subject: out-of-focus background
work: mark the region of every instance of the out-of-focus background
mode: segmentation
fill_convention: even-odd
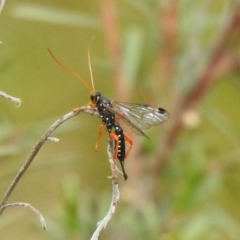
[[[176,239],[192,240],[197,239],[239,239],[240,233],[240,67],[240,11],[238,1],[212,0],[193,1],[189,0],[176,1],[152,0],[87,1],[63,0],[12,0],[6,2],[0,17],[0,73],[0,90],[23,100],[20,109],[4,98],[0,98],[0,192],[2,196],[39,138],[43,135],[51,124],[66,113],[89,102],[89,92],[81,82],[54,62],[47,50],[49,48],[60,61],[76,71],[90,84],[90,77],[87,59],[87,51],[91,38],[95,36],[91,49],[91,56],[95,88],[111,99],[133,102],[147,103],[167,109],[171,115],[169,122],[145,132],[151,140],[135,135],[129,128],[123,128],[134,139],[133,149],[125,164],[129,178],[126,182],[120,176],[121,203],[106,229],[101,234],[100,239],[132,240],[161,239],[167,240]],[[60,143],[46,142],[10,197],[9,202],[28,202],[41,211],[47,222],[47,231],[42,230],[38,218],[30,210],[19,207],[6,209],[0,217],[0,239],[33,239],[37,240],[68,239],[90,239],[97,223],[107,212],[111,198],[111,182],[107,177],[110,173],[106,150],[107,134],[103,134],[97,154],[94,149],[101,120],[89,115],[80,115],[66,122],[55,131],[52,136],[60,138]]]

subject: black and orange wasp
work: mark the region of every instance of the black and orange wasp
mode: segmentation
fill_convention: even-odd
[[[56,58],[50,50],[48,49],[49,52],[53,58],[60,66],[64,68],[68,71],[83,83],[90,93],[91,102],[87,105],[96,109],[102,121],[100,127],[98,138],[95,148],[95,152],[97,149],[99,140],[102,134],[102,131],[104,127],[108,132],[110,138],[114,140],[115,144],[113,158],[119,160],[120,162],[123,174],[125,181],[128,177],[125,171],[124,163],[130,152],[132,148],[133,142],[131,138],[124,132],[119,122],[123,122],[131,127],[136,134],[141,135],[147,137],[145,133],[141,129],[147,129],[153,126],[158,125],[168,120],[170,116],[168,112],[164,109],[160,107],[159,108],[155,108],[147,104],[131,103],[112,100],[104,96],[103,97],[99,91],[95,91],[92,72],[90,57],[90,46],[88,49],[88,61],[91,79],[92,89],[89,86],[85,80],[77,73],[73,70],[63,64],[58,60]],[[126,151],[126,141],[130,146]]]

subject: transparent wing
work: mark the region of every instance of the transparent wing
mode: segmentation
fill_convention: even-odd
[[[118,115],[120,120],[121,120],[128,125],[133,128],[133,131],[139,135],[142,135],[147,136],[140,130],[142,129],[146,129],[156,125],[158,125],[168,120],[170,116],[168,112],[162,108],[154,108],[147,104],[141,104],[124,102],[116,101],[112,101],[113,109],[112,108],[109,110]]]
[[[146,134],[132,122],[127,118],[126,117],[124,113],[123,112],[119,112],[119,110],[115,110],[115,109],[110,107],[103,103],[103,106],[109,111],[118,116],[119,120],[123,120],[121,121],[123,122],[132,128],[135,133],[139,135],[142,135],[148,138]]]

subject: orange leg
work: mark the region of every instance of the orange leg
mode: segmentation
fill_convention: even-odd
[[[115,146],[113,158],[116,159],[117,158],[118,150],[119,140],[118,142],[118,137],[114,132],[110,132],[112,133],[109,133],[109,137],[114,140],[115,140]]]
[[[133,143],[132,139],[125,133],[124,132],[124,137],[125,141],[127,141],[130,145],[127,151],[126,152],[124,160],[127,158],[131,151]]]
[[[132,143],[133,145],[132,139],[125,133],[124,132],[124,137],[125,141],[129,143],[130,145],[128,149],[125,154],[124,160],[122,163],[122,161],[120,162],[123,170],[124,178],[126,181],[128,177],[125,171],[124,167],[124,163],[126,159],[130,153],[132,148]]]
[[[101,137],[104,126],[103,122],[100,126],[98,138],[96,143],[94,151],[97,151],[98,147],[98,144]]]

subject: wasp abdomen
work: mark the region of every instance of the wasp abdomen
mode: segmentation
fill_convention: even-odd
[[[120,125],[116,122],[114,122],[115,133],[118,138],[118,147],[117,152],[118,150],[117,157],[120,161],[124,161],[125,157],[125,143],[124,134],[122,129]]]

